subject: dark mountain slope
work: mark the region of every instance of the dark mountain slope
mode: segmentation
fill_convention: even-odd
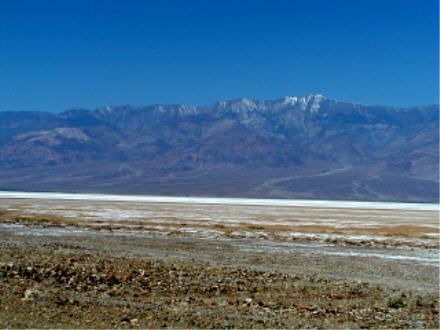
[[[278,100],[256,101],[245,99],[218,102],[207,107],[194,107],[182,105],[167,105],[107,107],[94,110],[74,109],[58,114],[39,112],[0,112],[0,189],[76,191],[126,193],[297,198],[415,201],[438,201],[438,151],[439,117],[438,106],[403,108],[361,105],[327,99],[319,94],[303,97],[287,97]]]

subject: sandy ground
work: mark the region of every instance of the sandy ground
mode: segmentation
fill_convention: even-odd
[[[3,196],[0,200],[0,327],[199,327],[203,328],[240,327],[327,327],[383,327],[438,328],[439,286],[438,205],[385,205],[381,204],[333,205],[329,202],[312,205],[285,205],[267,202],[263,205],[252,205],[248,202],[237,203],[188,201],[150,201],[49,198],[12,198]]]

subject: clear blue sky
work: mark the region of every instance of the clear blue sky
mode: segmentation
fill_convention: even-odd
[[[319,93],[331,98],[370,104],[385,104],[399,106],[423,105],[438,103],[438,0],[272,0],[263,1],[227,0],[157,0],[153,1],[43,0],[0,0],[0,110],[41,110],[59,112],[74,107],[94,108],[106,105],[172,103],[198,105],[209,104],[219,100],[246,97],[256,99],[273,99],[288,95],[302,95]]]

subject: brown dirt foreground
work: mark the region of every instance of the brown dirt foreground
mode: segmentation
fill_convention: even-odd
[[[397,289],[340,279],[322,278],[316,275],[284,273],[267,269],[228,265],[175,258],[140,257],[135,254],[114,257],[105,253],[93,253],[84,246],[50,242],[44,243],[44,239],[29,239],[16,236],[13,240],[1,239],[0,276],[0,328],[158,328],[162,327],[185,328],[302,328],[314,327],[335,328],[438,328],[439,299],[433,292]]]

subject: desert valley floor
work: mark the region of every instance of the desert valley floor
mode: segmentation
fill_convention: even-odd
[[[0,192],[0,327],[180,327],[213,328],[236,327],[283,328],[302,327],[387,327],[438,328],[439,250],[439,204],[433,204],[203,198]]]

